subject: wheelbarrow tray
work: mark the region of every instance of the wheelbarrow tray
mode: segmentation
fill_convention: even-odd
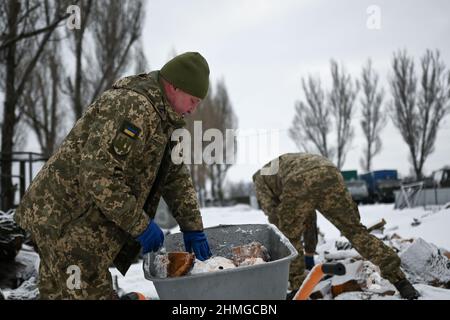
[[[213,256],[220,256],[231,259],[233,247],[249,244],[254,241],[259,242],[267,248],[271,258],[270,262],[249,266],[243,266],[235,268],[184,276],[175,278],[156,278],[150,273],[152,260],[151,254],[145,255],[143,266],[145,278],[153,282],[160,299],[179,300],[270,300],[285,300],[287,289],[290,263],[298,254],[296,250],[286,237],[272,224],[244,224],[240,225],[221,225],[205,229]],[[165,248],[167,252],[176,251],[184,251],[184,246],[182,233],[169,234],[165,240]]]

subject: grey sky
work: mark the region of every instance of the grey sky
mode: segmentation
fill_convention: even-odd
[[[160,0],[148,2],[146,24],[144,28],[145,51],[153,69],[159,69],[174,52],[199,51],[207,58],[211,69],[211,77],[213,82],[224,77],[241,129],[253,128],[280,129],[280,150],[266,150],[267,160],[282,153],[298,151],[295,145],[288,137],[287,132],[293,118],[295,101],[301,98],[300,79],[310,74],[320,76],[327,88],[329,83],[329,62],[332,57],[343,63],[348,71],[359,76],[363,64],[370,56],[384,86],[388,92],[387,80],[392,54],[396,50],[404,48],[418,60],[427,48],[440,50],[443,60],[450,66],[450,1],[373,1],[349,0],[345,1],[245,0],[211,1],[205,0]],[[382,134],[383,150],[374,160],[374,169],[394,168],[405,174],[409,172],[408,151],[399,134],[390,122]],[[437,140],[435,152],[426,163],[426,173],[450,163],[450,122],[447,118]],[[357,117],[353,123],[356,135],[343,169],[358,169],[363,145],[357,110]],[[250,179],[258,164],[248,165],[237,165],[230,170],[229,179],[234,181]],[[381,30],[369,30],[366,24],[369,16],[366,10],[371,5],[377,5],[381,11]]]

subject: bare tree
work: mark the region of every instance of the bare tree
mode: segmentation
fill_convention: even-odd
[[[213,111],[213,115],[212,122],[215,128],[220,130],[224,138],[223,150],[222,151],[223,155],[229,159],[234,159],[235,153],[231,157],[228,153],[232,151],[236,153],[235,141],[230,141],[226,139],[226,129],[236,129],[238,125],[237,118],[235,114],[230,100],[228,94],[225,82],[222,80],[217,83],[216,92],[213,101],[213,105],[210,111]],[[213,194],[213,198],[218,199],[223,206],[224,194],[224,183],[228,170],[232,167],[233,163],[227,163],[225,157],[223,163],[216,163],[210,166],[210,176],[212,183],[212,192],[217,194]]]
[[[61,90],[63,74],[61,59],[59,55],[59,46],[60,42],[56,40],[51,43],[45,50],[37,66],[30,76],[31,80],[27,85],[26,91],[24,95],[23,112],[25,116],[25,120],[36,135],[43,155],[47,158],[51,156],[62,140],[61,105]]]
[[[0,43],[0,55],[1,63],[4,67],[0,80],[5,95],[3,114],[1,158],[1,187],[3,195],[2,208],[8,209],[14,206],[14,192],[11,179],[13,142],[15,136],[16,126],[20,119],[20,115],[18,106],[23,98],[23,94],[30,75],[55,29],[59,26],[61,22],[69,16],[65,11],[67,3],[66,1],[27,1],[11,0],[0,2],[0,30],[1,34]],[[37,41],[36,49],[31,50],[30,41]]]
[[[417,93],[417,78],[412,57],[404,50],[394,54],[392,62],[393,72],[390,82],[393,99],[391,106],[392,120],[400,132],[409,149],[411,162],[417,179],[421,179],[423,175],[423,167],[426,160],[433,151],[439,126],[442,120],[449,111],[450,87],[450,74],[446,69],[445,64],[441,61],[439,51],[432,52],[428,49],[421,59],[421,66],[420,91]]]
[[[102,0],[97,3],[95,17],[93,24],[93,36],[96,46],[94,63],[90,67],[93,72],[90,74],[95,77],[91,80],[92,88],[91,103],[101,93],[115,82],[130,64],[131,60],[129,58],[132,47],[137,41],[141,35],[144,13],[145,12],[142,0],[128,0],[124,1],[110,0]]]
[[[133,58],[134,62],[134,73],[136,74],[145,73],[149,72],[149,65],[143,49],[142,38],[141,40],[137,42],[136,46],[134,48]]]
[[[194,164],[194,147],[192,142],[191,157],[191,162],[190,169],[194,184],[199,193],[201,204],[206,196],[208,186],[210,186],[211,198],[223,204],[224,196],[224,184],[227,173],[233,163],[229,163],[225,160],[231,160],[235,157],[236,149],[235,141],[226,140],[226,129],[237,129],[237,118],[234,113],[224,81],[223,80],[218,82],[215,90],[210,89],[208,95],[197,109],[195,113],[186,119],[187,121],[186,129],[190,132],[192,137],[194,137],[194,124],[197,120],[201,122],[203,132],[212,129],[218,130],[224,138],[223,144],[213,151],[219,152],[224,156],[222,161],[216,162],[209,164],[205,163],[205,159],[202,159],[202,164]],[[208,146],[210,141],[204,141],[202,136],[202,153]]]
[[[191,175],[193,180],[193,183],[196,189],[199,199],[200,205],[204,205],[207,195],[207,190],[208,172],[207,168],[205,164],[192,164],[189,166]]]
[[[370,172],[372,168],[372,160],[381,150],[382,144],[380,136],[381,131],[386,124],[386,115],[382,107],[384,93],[383,89],[378,89],[379,75],[373,70],[371,60],[369,59],[361,74],[361,84],[363,96],[360,101],[362,106],[362,114],[361,127],[366,140],[366,145],[364,148],[364,154],[361,160],[361,165],[366,172]]]
[[[191,157],[189,167],[193,182],[197,192],[201,204],[204,204],[207,196],[207,186],[209,179],[208,174],[208,170],[207,166],[203,161],[200,163],[194,163],[194,153],[195,149],[194,143],[197,143],[192,140],[191,143]],[[185,119],[186,120],[186,124],[185,128],[189,131],[190,135],[193,139],[195,138],[194,125],[195,122],[201,122],[203,126],[209,127],[208,122],[208,114],[207,110],[212,107],[212,89],[210,89],[206,98],[204,99],[195,112]],[[201,145],[202,147],[201,152],[206,144],[203,140],[202,140]]]
[[[344,69],[339,67],[336,61],[332,60],[331,61],[332,88],[328,97],[331,109],[332,115],[335,121],[337,143],[336,148],[336,160],[337,166],[340,170],[345,162],[346,155],[348,152],[354,135],[354,131],[351,123],[354,112],[355,101],[358,91],[358,84],[353,82],[350,75],[346,73]]]
[[[35,37],[52,31],[59,26],[60,22],[69,17],[69,15],[63,12],[68,5],[68,1],[59,1],[59,3],[54,6],[48,1],[40,1],[26,0],[24,1],[16,0],[1,3],[0,18],[0,52],[2,52],[22,41],[26,39]],[[59,10],[58,17],[52,20],[48,20],[51,7],[57,7],[63,10]],[[46,16],[45,23],[37,25],[33,25],[42,13]],[[17,24],[17,28],[14,35],[11,33],[12,29],[10,27]],[[73,0],[72,4],[77,4],[79,0]]]
[[[72,41],[72,48],[75,58],[75,75],[66,80],[67,92],[71,97],[74,115],[76,119],[80,118],[87,105],[95,100],[103,91],[111,86],[132,64],[132,55],[134,46],[139,43],[145,13],[143,0],[101,0],[97,1],[89,0],[81,0],[83,16],[82,22],[79,30],[73,30],[69,31]],[[91,50],[85,49],[88,43]]]
[[[75,69],[73,78],[68,77],[66,80],[66,93],[71,97],[72,103],[72,107],[75,119],[79,119],[82,115],[85,106],[89,100],[89,96],[86,95],[88,88],[88,83],[86,77],[87,69],[83,66],[86,59],[86,53],[84,47],[87,29],[91,22],[91,18],[94,5],[94,0],[80,0],[79,7],[82,14],[79,29],[67,30],[69,36],[71,40],[71,48],[74,54],[75,64]]]
[[[328,142],[328,138],[331,128],[331,118],[329,105],[326,103],[324,90],[322,89],[320,79],[309,76],[307,82],[302,78],[302,87],[305,94],[306,102],[302,101],[296,102],[295,109],[296,111],[292,125],[289,131],[289,135],[296,144],[299,149],[308,152],[317,152],[323,156],[331,159],[333,156],[333,151]],[[310,148],[312,143],[313,149]]]

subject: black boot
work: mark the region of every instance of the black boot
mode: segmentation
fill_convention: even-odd
[[[401,297],[405,299],[412,300],[419,299],[417,298],[421,295],[418,292],[406,278],[395,283],[394,285],[400,293]]]

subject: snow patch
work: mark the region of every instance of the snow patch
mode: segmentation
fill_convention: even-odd
[[[442,255],[441,251],[434,245],[425,241],[421,238],[418,238],[404,251],[399,254],[402,261],[402,265],[410,276],[410,279],[414,282],[421,282],[423,281],[429,283],[444,284],[450,282],[450,262],[448,258]]]

